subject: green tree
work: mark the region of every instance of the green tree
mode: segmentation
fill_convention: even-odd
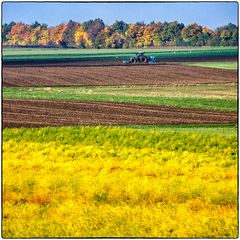
[[[209,29],[206,28],[195,23],[193,24],[191,24],[183,28],[182,32],[181,33],[184,41],[187,46],[204,46],[209,44],[209,40],[214,34],[214,32]]]
[[[123,21],[115,21],[115,23],[114,23],[110,26],[113,31],[116,32],[123,34],[127,31],[128,27],[128,24]]]
[[[38,27],[41,27],[41,24],[39,22],[35,21],[35,22],[31,24],[31,28],[34,29]]]
[[[184,28],[184,24],[183,23],[179,23],[176,21],[168,23],[167,29],[168,41],[167,40],[166,44],[172,46],[182,45],[183,41],[181,34],[182,29]]]
[[[12,21],[13,22],[8,23],[10,24],[4,23],[6,24],[2,25],[2,41],[4,45],[6,43],[8,39],[7,36],[11,31],[12,28],[16,23]]]

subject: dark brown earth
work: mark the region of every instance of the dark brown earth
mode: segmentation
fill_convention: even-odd
[[[231,70],[208,68],[175,64],[164,64],[160,65],[145,65],[143,66],[139,65],[131,66],[127,65],[117,66],[90,66],[86,67],[72,66],[49,66],[47,65],[39,67],[29,67],[3,66],[3,87],[19,87],[42,86],[96,86],[119,85],[154,85],[185,84],[208,83],[218,83],[237,82],[237,70]]]
[[[75,58],[68,59],[60,58],[58,59],[35,59],[13,60],[3,60],[3,66],[15,66],[19,67],[23,66],[42,67],[47,65],[48,66],[80,66],[84,67],[91,66],[121,66],[124,59],[122,58],[79,58],[73,59]],[[203,57],[205,56],[201,57],[180,57],[172,58],[174,57],[168,58],[158,58],[157,61],[160,64],[165,64],[175,62],[195,62],[208,61],[206,62],[215,61],[237,61],[239,57],[235,56],[224,56],[226,57],[213,56]]]
[[[193,124],[197,123],[206,124],[210,124],[237,123],[237,114],[228,112],[204,110],[182,109],[170,107],[166,107],[119,103],[88,101],[60,101],[38,100],[19,100],[3,99],[3,127],[32,127],[55,126],[67,126],[90,125],[117,125],[140,124],[146,124],[150,125],[155,124]]]

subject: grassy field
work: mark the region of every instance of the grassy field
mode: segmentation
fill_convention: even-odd
[[[171,130],[162,127],[158,129],[134,129],[123,127],[65,127],[61,128],[19,129],[3,129],[3,220],[2,224],[3,238],[63,237],[156,237],[171,238],[175,237],[186,238],[236,238],[238,234],[237,181],[237,136],[230,134],[226,136],[219,134],[202,134],[195,132],[183,132]],[[175,129],[182,129],[179,125]],[[194,131],[192,126],[189,131]],[[215,126],[209,126],[210,130]]]
[[[143,51],[149,55],[161,58],[162,57],[185,57],[218,56],[237,56],[237,47],[203,47],[201,48],[170,48],[152,49],[148,48],[144,49],[60,49],[38,48],[3,48],[3,60],[16,60],[39,59],[59,59],[74,58],[109,58],[128,58],[134,55],[139,51]]]
[[[108,101],[146,104],[170,106],[184,108],[207,109],[230,111],[237,111],[237,84],[198,84],[200,85],[176,86],[166,86],[162,87],[152,86],[134,86],[112,87],[48,87],[14,88],[3,88],[3,98],[28,99],[74,100],[85,100]]]
[[[154,125],[133,125],[125,126],[126,128],[137,129],[147,131],[155,131],[171,133],[173,132],[176,133],[180,132],[181,133],[188,133],[207,134],[223,136],[237,136],[237,134],[238,130],[236,125],[225,125],[227,124],[222,125],[218,124],[219,125],[203,124],[204,125],[199,124],[195,124],[193,125]]]
[[[237,70],[238,66],[238,62],[234,61],[225,61],[227,62],[223,61],[225,62],[198,62],[188,63],[184,63],[182,64],[192,65],[190,66],[195,66],[208,67],[213,68],[228,69],[232,69]]]

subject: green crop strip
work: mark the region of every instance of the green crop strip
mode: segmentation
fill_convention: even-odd
[[[128,58],[135,55],[136,52],[140,51],[144,51],[148,55],[150,55],[161,58],[168,57],[168,58],[183,57],[206,57],[217,56],[221,57],[228,56],[237,56],[237,48],[233,47],[227,48],[206,48],[202,49],[200,48],[195,49],[191,48],[168,50],[170,49],[161,50],[163,49],[133,49],[125,50],[127,49],[115,50],[110,49],[102,50],[98,50],[94,49],[92,50],[70,49],[72,50],[66,49],[19,49],[17,48],[13,50],[11,49],[3,49],[3,60],[11,60],[44,59],[52,60],[57,59],[59,60],[70,59],[99,58]]]
[[[153,132],[151,131],[163,132],[167,132],[172,133],[170,132],[190,133],[207,134],[211,134],[225,136],[237,136],[237,126],[235,125],[220,125],[222,124],[216,125],[203,124],[205,125],[198,124],[194,124],[196,125],[168,125],[170,126],[164,125],[138,125],[124,126],[127,128],[133,129],[137,129],[141,131],[148,131]]]
[[[107,94],[98,94],[86,93],[88,94],[80,93],[71,93],[69,90],[72,88],[58,88],[59,91],[51,91],[47,88],[42,89],[40,88],[3,88],[3,98],[22,99],[32,99],[59,100],[70,100],[103,101],[117,102],[128,103],[147,104],[152,105],[167,106],[183,108],[203,109],[212,110],[232,111],[237,112],[237,101],[233,99],[196,98],[172,97],[162,97],[140,96],[130,96]]]
[[[181,125],[179,126],[175,126],[171,129],[167,126],[159,126],[157,131],[149,131],[149,126],[142,130],[134,129],[138,126],[132,127],[133,126],[127,127],[128,126],[116,127],[101,126],[93,127],[92,126],[86,127],[51,127],[39,128],[4,129],[3,136],[3,141],[5,142],[13,139],[18,142],[30,141],[33,142],[50,142],[54,141],[63,144],[74,145],[78,143],[81,143],[85,145],[94,144],[100,146],[109,143],[110,140],[113,146],[141,148],[146,147],[153,147],[162,150],[178,150],[181,145],[181,151],[206,152],[208,145],[214,146],[218,141],[219,152],[223,151],[223,150],[226,145],[234,147],[237,147],[237,136],[211,136],[205,133],[203,134],[197,132],[196,130],[203,125],[196,125],[193,127],[192,125],[186,126]],[[173,129],[183,129],[194,128],[196,132],[180,132],[173,131]],[[224,127],[224,125],[217,126],[209,125],[209,129],[216,129],[220,127],[227,128],[237,128],[232,125],[228,125]],[[164,146],[160,143],[164,141]]]
[[[184,63],[182,64],[192,65],[190,66],[195,66],[208,67],[213,68],[230,69],[234,69],[236,70],[238,66],[238,63],[235,61],[230,62],[226,61],[228,62],[204,62]]]

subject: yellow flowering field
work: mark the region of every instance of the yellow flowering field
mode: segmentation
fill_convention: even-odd
[[[2,194],[3,214],[2,237],[7,238],[64,237],[136,237],[225,238],[236,238],[238,234],[237,191],[237,137],[212,134],[188,132],[171,132],[151,131],[119,127],[101,127],[74,127],[27,129],[3,129],[3,135]]]

